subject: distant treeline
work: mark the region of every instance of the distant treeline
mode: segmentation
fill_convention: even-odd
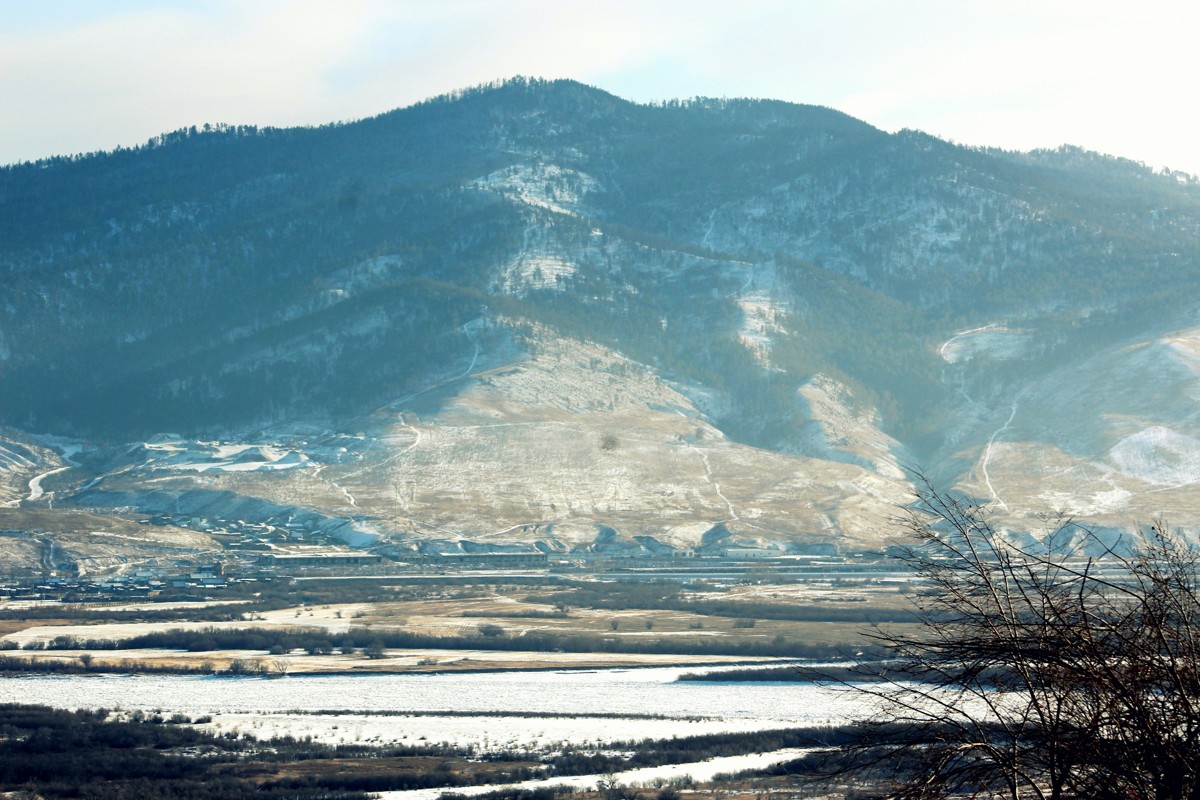
[[[510,766],[500,769],[479,766],[469,762],[443,761],[432,770],[403,772],[358,770],[351,772],[338,771],[278,779],[264,783],[262,788],[280,792],[287,796],[294,792],[373,792],[468,786],[491,783],[512,783],[540,778],[544,772],[539,766]]]
[[[101,673],[114,671],[165,674],[216,674],[218,670],[211,664],[206,664],[193,666],[157,664],[143,661],[123,660],[117,665],[107,664],[98,664],[88,659],[74,659],[70,660],[54,659],[35,659],[6,656],[0,656],[0,673],[30,673],[71,674]],[[258,674],[261,670],[256,666],[242,670],[227,670],[228,674]]]
[[[635,583],[576,584],[568,591],[526,596],[525,601],[553,605],[586,607],[600,609],[663,609],[705,615],[746,619],[870,623],[901,623],[918,621],[914,613],[906,609],[881,609],[868,606],[848,608],[820,604],[778,603],[735,601],[716,598],[711,599],[685,595],[683,585],[673,581],[652,581]]]
[[[515,782],[539,777],[613,773],[630,769],[798,747],[829,747],[854,740],[854,727],[816,727],[617,742],[596,753],[594,745],[569,747],[536,760],[527,753],[478,754],[474,748],[445,745],[400,746],[327,745],[286,737],[260,741],[230,733],[214,735],[192,726],[209,718],[193,720],[178,714],[171,717],[137,712],[122,720],[105,711],[64,711],[42,706],[0,704],[0,786],[22,787],[46,799],[147,797],[186,800],[265,798],[269,800],[365,800],[364,792]],[[528,795],[533,800],[552,795]]]
[[[752,668],[694,673],[684,673],[678,677],[676,681],[721,682],[802,682],[812,680],[805,673],[793,666],[786,667]]]
[[[473,800],[557,800],[561,795],[574,794],[576,790],[571,787],[563,785],[559,786],[540,787],[533,789],[523,789],[512,787],[504,788],[489,792],[469,795],[453,792],[442,793],[439,800],[465,800],[469,797]]]
[[[365,800],[364,792],[514,782],[541,776],[544,768],[520,754],[478,754],[471,748],[440,745],[403,746],[326,745],[287,737],[258,741],[233,734],[213,735],[188,725],[210,719],[191,720],[179,714],[169,718],[137,712],[128,720],[113,719],[107,711],[62,711],[40,706],[0,705],[0,786],[25,786],[44,798],[177,798],[189,800],[257,798],[301,800]],[[281,766],[304,761],[308,774],[279,776]]]
[[[887,661],[879,659],[865,659],[849,665],[823,665],[819,666],[799,665],[784,667],[750,668],[693,673],[684,673],[678,677],[677,681],[728,682],[799,682],[846,683],[888,680],[915,680],[921,677],[912,672],[904,670]],[[859,651],[858,659],[863,659],[863,654]]]
[[[0,619],[37,620],[55,620],[68,619],[74,622],[106,623],[198,621],[212,622],[241,620],[256,612],[288,607],[289,603],[276,604],[266,603],[257,603],[252,606],[245,604],[216,604],[204,607],[173,607],[155,608],[151,606],[140,609],[106,609],[102,607],[88,607],[75,603],[60,604],[23,608],[0,609]]]
[[[554,651],[592,653],[597,652],[651,654],[756,656],[831,659],[845,656],[836,646],[826,643],[812,643],[788,639],[780,635],[764,642],[730,641],[712,637],[648,638],[634,639],[593,634],[562,634],[540,631],[528,631],[519,636],[509,636],[482,625],[488,630],[472,635],[439,636],[401,631],[358,629],[337,633],[312,628],[176,629],[148,633],[121,640],[59,636],[46,645],[51,649],[86,650],[171,649],[199,652],[223,650],[249,650],[281,655],[300,648],[313,655],[360,652],[382,658],[386,649],[472,649],[502,651]],[[35,642],[31,650],[42,646]]]
[[[151,600],[139,600],[140,609],[109,608],[69,597],[61,603],[0,609],[0,619],[66,619],[83,622],[233,621],[252,617],[256,613],[299,606],[317,606],[352,603],[393,602],[414,599],[426,599],[433,585],[438,592],[448,596],[465,598],[486,596],[487,590],[479,587],[497,584],[539,586],[559,583],[555,576],[474,576],[466,577],[438,576],[425,581],[420,585],[393,583],[383,580],[342,579],[293,581],[289,579],[273,579],[206,588],[204,595],[194,594],[194,589],[167,589]],[[168,607],[164,604],[190,601],[212,603],[207,606]]]
[[[63,711],[47,707],[8,704],[0,706],[0,786],[24,788],[45,799],[90,797],[99,800],[136,797],[199,800],[366,800],[364,793],[300,787],[284,790],[235,774],[226,767],[252,751],[252,744],[236,737],[215,736],[185,725],[162,724],[162,718],[111,719],[106,711]],[[273,743],[274,757],[302,758],[333,755],[334,749],[315,744],[280,740]],[[194,757],[198,749],[206,752],[203,758]]]
[[[547,761],[550,775],[603,774],[638,768],[700,761],[718,757],[734,756],[793,748],[838,746],[853,741],[857,734],[855,726],[813,726],[773,730],[709,734],[668,739],[617,742],[607,745],[603,752],[597,752],[594,747],[570,747]]]

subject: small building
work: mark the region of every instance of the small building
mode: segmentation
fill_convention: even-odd
[[[760,548],[727,547],[721,550],[723,558],[738,560],[753,560],[772,559],[780,556],[780,552],[776,550]]]
[[[477,568],[497,568],[530,567],[544,566],[548,564],[548,554],[540,552],[497,552],[493,553],[457,553],[432,555],[428,557],[428,562],[449,566],[455,566]]]
[[[260,556],[259,563],[264,566],[289,567],[322,567],[331,568],[345,566],[375,565],[384,562],[381,556],[369,553],[314,552],[312,553],[289,553],[267,554]]]

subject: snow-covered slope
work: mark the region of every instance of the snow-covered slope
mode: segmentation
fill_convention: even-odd
[[[162,136],[143,149],[0,169],[0,423],[0,504],[47,513],[64,505],[104,512],[234,514],[245,520],[304,519],[310,530],[362,544],[419,539],[588,546],[596,535],[628,543],[637,535],[686,546],[731,535],[752,541],[876,547],[890,535],[889,510],[906,499],[905,465],[992,502],[1019,527],[1056,508],[1126,527],[1162,510],[1184,525],[1200,518],[1190,499],[1198,469],[1196,275],[1200,265],[1200,187],[1194,179],[1071,148],[1023,154],[958,146],[915,131],[888,134],[830,109],[766,101],[710,100],[640,106],[570,81],[511,80],[349,124],[297,130],[215,129]],[[77,437],[79,452],[44,434]]]

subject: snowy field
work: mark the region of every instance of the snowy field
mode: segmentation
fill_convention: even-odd
[[[279,679],[173,676],[69,676],[0,678],[0,702],[36,702],[64,708],[101,708],[213,717],[212,729],[240,731],[263,737],[287,733],[328,742],[472,744],[488,750],[539,749],[559,743],[577,744],[838,723],[867,712],[864,697],[844,689],[796,683],[675,682],[685,668],[649,668],[566,671],[357,676],[292,676]]]

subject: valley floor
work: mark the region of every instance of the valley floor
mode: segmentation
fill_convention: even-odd
[[[761,773],[812,750],[837,726],[864,711],[835,688],[795,682],[680,680],[681,675],[742,665],[763,666],[870,651],[863,633],[870,622],[908,626],[906,584],[864,575],[854,579],[809,576],[801,581],[762,567],[730,578],[692,580],[598,579],[581,575],[548,583],[543,575],[463,575],[431,581],[337,579],[232,583],[196,598],[194,587],[147,600],[70,603],[54,600],[10,600],[0,604],[0,712],[32,696],[61,709],[108,710],[115,722],[174,721],[169,739],[212,736],[220,745],[167,746],[164,752],[178,777],[149,779],[155,797],[192,784],[195,753],[214,746],[204,768],[234,797],[243,791],[364,799],[369,792],[393,800],[431,800],[448,791],[476,795],[518,784],[513,800],[687,800],[718,796],[821,797],[825,792],[786,775]],[[66,789],[50,779],[26,781],[45,798],[64,796]],[[748,776],[715,779],[715,772],[759,770]],[[259,748],[279,753],[260,763]],[[222,754],[226,743],[246,751]]]

